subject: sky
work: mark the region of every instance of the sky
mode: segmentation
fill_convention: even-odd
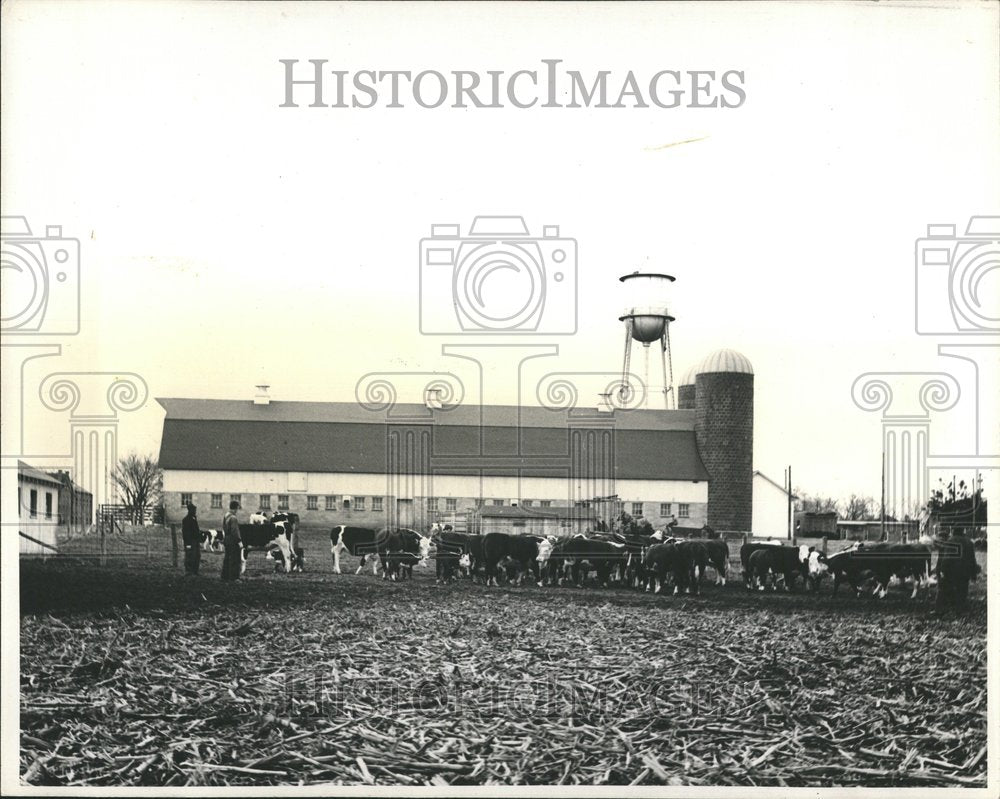
[[[4,4],[2,55],[2,214],[25,216],[37,236],[52,224],[80,242],[80,333],[45,339],[62,345],[61,355],[32,362],[21,377],[5,347],[4,412],[24,393],[25,449],[12,451],[8,420],[4,455],[65,451],[69,417],[38,404],[38,382],[51,371],[137,373],[149,388],[145,407],[120,416],[118,451],[157,452],[163,414],[153,397],[249,398],[263,375],[277,400],[352,401],[358,380],[368,372],[454,371],[469,380],[468,362],[444,356],[440,347],[469,339],[421,335],[419,319],[420,242],[435,224],[460,224],[463,236],[475,215],[522,215],[533,236],[550,224],[576,243],[577,334],[532,340],[558,346],[558,354],[531,363],[527,373],[621,370],[620,275],[639,270],[673,274],[671,339],[676,376],[719,347],[746,354],[755,370],[755,467],[778,481],[789,464],[797,487],[816,495],[880,494],[881,415],[858,409],[851,387],[863,372],[954,372],[964,391],[955,407],[933,415],[932,451],[968,454],[967,429],[975,396],[996,397],[996,359],[976,382],[967,362],[938,356],[938,345],[963,337],[917,336],[914,323],[915,284],[929,278],[915,265],[915,247],[929,223],[954,223],[960,238],[971,215],[1000,214],[997,4],[813,4],[376,5],[14,2]],[[562,58],[562,68],[648,76],[664,69],[743,71],[746,101],[737,108],[384,108],[284,108],[283,59],[327,59],[329,70],[542,70],[542,59]],[[518,402],[512,350],[499,348],[485,362],[491,402]],[[981,424],[980,440],[998,434],[991,416]],[[995,268],[980,290],[1000,288]],[[989,440],[976,453],[998,454]]]

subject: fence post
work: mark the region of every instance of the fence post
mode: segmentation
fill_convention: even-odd
[[[822,540],[822,554],[826,555],[828,551],[828,540],[825,535]]]
[[[178,553],[177,524],[170,524],[171,536],[171,544],[172,564],[174,568],[178,567],[179,562]]]
[[[101,566],[106,566],[106,522],[99,520],[98,526],[99,534],[99,545],[100,559],[99,561]]]

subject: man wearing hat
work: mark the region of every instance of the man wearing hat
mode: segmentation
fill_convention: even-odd
[[[242,541],[236,512],[240,507],[240,503],[234,500],[230,502],[229,510],[224,517],[223,522],[224,544],[225,549],[221,577],[225,581],[233,581],[239,579],[242,569]]]
[[[187,503],[187,514],[182,521],[182,538],[185,550],[184,564],[186,574],[197,576],[199,571],[201,551],[201,534],[198,524],[195,504]]]

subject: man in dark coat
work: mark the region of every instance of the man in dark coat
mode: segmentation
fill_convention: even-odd
[[[184,562],[186,574],[198,576],[201,553],[201,534],[198,524],[196,513],[197,507],[193,504],[188,502],[187,507],[188,514],[182,519],[182,538],[185,551]]]
[[[973,542],[965,534],[964,529],[940,542],[936,571],[938,579],[936,609],[941,610],[951,607],[957,609],[965,609],[968,605],[968,594],[969,582],[976,579],[980,570],[975,557],[975,548]]]
[[[243,549],[239,525],[236,513],[240,506],[238,501],[232,500],[230,504],[230,509],[223,518],[224,556],[221,577],[223,581],[234,581],[240,578],[242,567]]]

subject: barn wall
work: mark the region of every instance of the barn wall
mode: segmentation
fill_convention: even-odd
[[[787,494],[768,480],[756,474],[753,479],[753,491],[752,530],[753,536],[781,537],[788,538],[788,513]]]
[[[243,513],[257,510],[258,494],[271,494],[271,511],[277,510],[277,494],[289,494],[289,510],[299,514],[303,525],[323,526],[348,523],[363,526],[377,526],[385,522],[386,499],[381,513],[371,512],[371,497],[385,497],[387,493],[386,475],[380,474],[353,474],[261,472],[226,472],[165,469],[163,487],[167,523],[178,523],[186,512],[181,503],[181,493],[191,493],[204,527],[220,524],[232,494],[240,494]],[[566,505],[571,500],[567,478],[474,477],[436,474],[428,484],[439,499],[438,510],[445,511],[444,497],[457,497],[457,513],[475,508],[479,499],[502,499],[508,505],[512,499],[550,500],[553,505]],[[707,521],[708,482],[636,480],[617,480],[615,489],[631,514],[633,502],[643,502],[643,514],[654,526],[669,519],[660,516],[660,504],[670,502],[675,515],[680,502],[689,505],[690,515],[684,524],[700,526]],[[413,524],[430,524],[425,498],[418,496],[412,504]],[[345,495],[366,497],[366,511],[343,511],[341,498]],[[337,497],[337,511],[325,511],[325,499],[327,495]],[[222,493],[222,508],[211,508],[211,493]],[[319,510],[307,510],[308,495],[318,496]]]
[[[37,540],[54,548],[57,546],[57,534],[60,529],[59,502],[60,490],[55,486],[23,480],[19,474],[18,484],[20,501],[19,507],[18,530]],[[53,554],[53,550],[18,534],[19,546],[19,553],[23,555],[46,555]],[[37,514],[31,517],[29,502],[29,491],[34,488],[38,493]],[[51,495],[53,512],[51,518],[45,518],[45,494]]]

